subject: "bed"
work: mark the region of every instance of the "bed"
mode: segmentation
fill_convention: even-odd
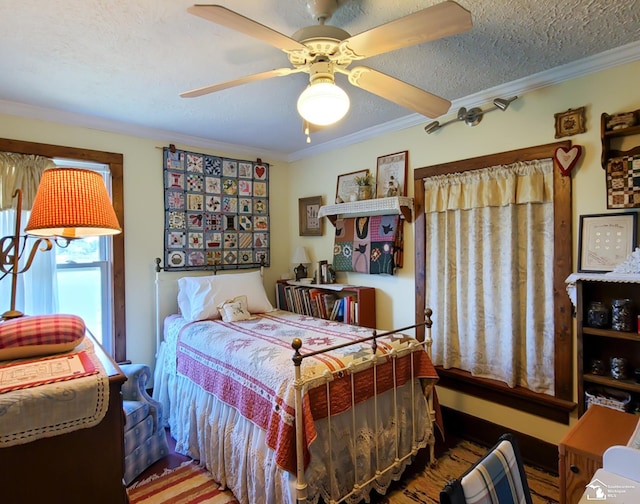
[[[162,323],[154,380],[154,398],[164,403],[163,421],[176,441],[176,451],[200,461],[220,484],[230,489],[241,503],[324,502],[328,503],[369,501],[371,489],[384,494],[393,480],[397,480],[421,448],[429,447],[433,459],[435,413],[431,396],[437,376],[429,358],[430,316],[418,326],[427,328],[423,343],[410,336],[416,325],[392,332],[382,332],[273,309],[263,289],[259,271],[196,277],[180,277],[177,297],[179,312],[166,316],[157,314]]]

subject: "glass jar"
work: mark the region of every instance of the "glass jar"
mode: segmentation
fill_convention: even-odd
[[[614,299],[612,302],[612,327],[614,330],[625,331],[633,331],[633,308],[631,299]]]
[[[607,307],[603,303],[598,301],[593,301],[589,306],[587,314],[587,322],[590,327],[600,328],[604,328],[609,326],[609,311]]]
[[[627,359],[623,357],[611,357],[610,362],[610,367],[611,377],[617,380],[623,380],[627,378]]]

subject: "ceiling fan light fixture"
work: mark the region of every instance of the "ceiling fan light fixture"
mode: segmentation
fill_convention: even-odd
[[[350,101],[346,92],[332,82],[322,81],[311,83],[300,95],[297,102],[297,109],[302,118],[310,123],[318,125],[329,125],[338,121],[344,117],[348,111],[350,106]]]

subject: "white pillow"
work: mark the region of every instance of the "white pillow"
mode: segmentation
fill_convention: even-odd
[[[257,317],[252,316],[248,310],[247,303],[247,297],[243,295],[227,301],[218,307],[218,310],[224,322],[232,322],[253,319]]]
[[[253,272],[196,277],[183,277],[178,280],[179,291],[178,296],[178,305],[182,315],[186,320],[192,321],[221,318],[217,308],[226,301],[241,295],[247,295],[247,306],[250,313],[262,313],[274,310],[265,292],[260,271],[258,270]]]

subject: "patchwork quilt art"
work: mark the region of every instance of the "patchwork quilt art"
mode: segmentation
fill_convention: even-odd
[[[165,268],[177,270],[217,265],[222,268],[261,263],[269,267],[270,254],[269,195],[269,165],[258,160],[254,161],[231,159],[168,148],[163,149],[164,162],[165,226]]]
[[[628,157],[613,158],[608,161],[606,168],[607,204],[607,209],[624,208],[633,208],[640,207],[640,156],[626,156]]]
[[[402,267],[402,221],[398,215],[380,215],[382,216],[361,217],[340,219],[336,220],[333,262],[334,270],[365,273],[370,274],[394,274],[396,267]]]

